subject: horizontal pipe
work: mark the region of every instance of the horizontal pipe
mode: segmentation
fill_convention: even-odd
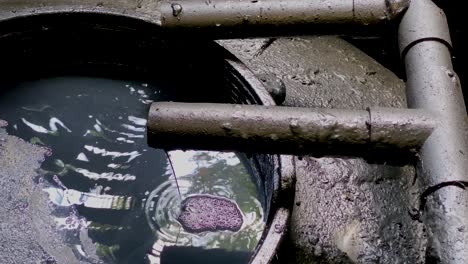
[[[157,26],[170,37],[224,39],[233,38],[285,36],[311,34],[318,35],[325,34],[356,35],[367,36],[380,34],[388,22],[398,20],[407,8],[410,0],[179,0],[137,1],[110,1],[88,0],[75,1],[59,0],[42,0],[38,1],[20,0],[12,4],[11,1],[0,1],[0,22],[18,18],[31,16],[39,18],[43,15],[61,15],[80,14],[85,21],[87,15],[101,15],[122,16],[149,22]]]
[[[396,17],[404,11],[409,4],[409,0],[322,0],[318,1],[310,0],[190,0],[186,1],[161,1],[159,8],[161,15],[161,25],[165,28],[200,28],[219,27],[223,28],[240,26],[245,27],[251,25],[270,25],[277,26],[307,24],[338,24],[353,23],[366,25],[386,22]]]
[[[149,144],[153,147],[171,149],[237,150],[235,151],[270,153],[293,154],[310,154],[318,156],[331,155],[358,155],[365,156],[371,150],[382,150],[387,151],[392,149],[408,151],[418,149],[436,126],[435,121],[422,111],[401,109],[384,109],[380,108],[364,110],[316,109],[270,106],[217,104],[203,103],[179,103],[160,102],[152,104],[149,114],[148,125],[148,132]]]

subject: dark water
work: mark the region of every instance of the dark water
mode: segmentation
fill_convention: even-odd
[[[169,153],[177,176],[177,184],[164,151],[149,148],[146,143],[146,118],[150,102],[158,100],[170,100],[164,92],[151,84],[104,79],[77,77],[62,77],[19,83],[3,84],[0,93],[0,119],[8,121],[7,132],[32,143],[49,148],[52,154],[43,164],[38,179],[33,179],[51,197],[48,206],[55,218],[58,232],[74,251],[77,259],[90,263],[177,263],[191,258],[191,263],[197,259],[204,263],[239,263],[246,262],[259,241],[264,225],[262,208],[258,191],[246,168],[236,154],[198,151],[173,151]],[[242,212],[243,220],[241,229],[237,232],[225,231],[194,233],[186,232],[177,220],[180,213],[182,200],[196,194],[205,194],[226,198],[235,203]]]

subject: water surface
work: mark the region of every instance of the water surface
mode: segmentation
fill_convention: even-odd
[[[151,102],[173,99],[157,86],[146,83],[83,77],[61,77],[18,83],[4,83],[0,92],[0,119],[8,121],[7,132],[31,143],[50,148],[51,155],[45,160],[35,181],[50,198],[48,206],[55,218],[57,231],[68,245],[73,248],[77,259],[90,263],[168,263],[160,255],[166,247],[167,260],[188,257],[195,259],[194,254],[200,256],[205,263],[210,263],[210,256],[217,256],[217,260],[245,262],[256,247],[264,227],[263,211],[259,192],[239,155],[228,153],[197,151],[172,151],[167,154],[161,150],[149,148],[146,142],[146,117]],[[183,199],[200,194],[222,197],[234,202],[242,212],[243,220],[242,228],[238,232],[226,231],[194,233],[185,231],[177,220]],[[173,160],[174,172],[168,162],[167,155]],[[219,249],[216,251],[202,251],[205,249]]]

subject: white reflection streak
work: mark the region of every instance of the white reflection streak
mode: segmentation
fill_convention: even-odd
[[[96,118],[96,123],[100,126],[105,130],[113,133],[117,133],[121,135],[125,136],[129,138],[144,138],[144,135],[139,135],[130,133],[122,132],[110,129],[105,126],[103,126],[101,122],[97,119]]]
[[[198,161],[193,158],[200,153],[207,153],[208,155],[216,157],[215,162],[220,160],[224,160],[228,166],[234,166],[240,163],[240,161],[234,153],[222,153],[206,151],[202,152],[198,151],[183,151],[177,150],[175,151],[171,151],[170,154],[171,160],[174,166],[175,172],[177,176],[183,176],[193,174],[199,166],[197,163],[202,163],[202,167],[208,167],[213,164],[209,162],[203,162],[199,160]]]
[[[111,163],[112,164],[108,164],[107,167],[114,169],[117,169],[123,166],[121,164],[117,164]]]
[[[136,127],[132,125],[124,124],[122,124],[123,127],[129,130],[136,132],[145,132],[146,128],[145,130],[145,127]]]
[[[69,133],[72,132],[69,128],[64,125],[64,123],[57,118],[55,117],[54,117],[50,119],[49,124],[50,129],[55,132],[58,131],[57,124],[59,125],[69,132]]]
[[[86,169],[80,168],[75,168],[74,170],[78,173],[79,173],[88,178],[94,180],[99,180],[104,179],[110,181],[114,180],[121,181],[134,181],[136,178],[136,176],[129,174],[123,174],[111,172],[98,173],[92,172]]]
[[[127,143],[132,144],[136,142],[132,140],[128,140],[123,137],[118,137],[116,140],[118,141]]]
[[[123,152],[109,151],[92,146],[88,145],[85,145],[84,148],[89,151],[95,154],[103,156],[109,156],[113,159],[121,157],[129,157],[127,161],[127,163],[131,161],[141,155],[143,155],[142,154],[136,151],[128,152]]]
[[[88,162],[89,162],[89,160],[85,154],[83,153],[79,153],[76,159],[81,161]]]
[[[46,134],[50,132],[45,128],[41,126],[33,124],[26,120],[27,119],[22,118],[23,123],[28,126],[33,130],[39,133],[43,133]]]
[[[59,125],[63,128],[68,132],[72,132],[64,123],[57,118],[55,117],[54,117],[49,120],[49,124],[50,130],[47,129],[42,126],[34,124],[28,121],[24,118],[21,119],[25,125],[26,125],[35,131],[39,133],[48,134],[58,131],[58,129],[57,125]]]
[[[117,132],[121,135],[123,135],[128,137],[129,138],[144,138],[144,135],[138,135],[130,133],[121,132]]]
[[[101,127],[97,124],[96,125],[95,123],[94,128],[97,132],[101,132],[102,131]]]
[[[150,100],[147,100],[139,99],[140,102],[147,105],[152,103],[154,101]]]
[[[128,116],[128,120],[134,124],[140,126],[146,126],[147,122],[147,120],[142,118],[140,118],[133,116]]]
[[[70,189],[63,190],[55,188],[47,188],[43,190],[48,193],[51,201],[55,204],[60,206],[68,207],[74,205],[83,205],[88,208],[108,209],[127,210],[131,209],[131,202],[132,198],[123,196],[104,195],[89,193],[81,192],[76,190]]]

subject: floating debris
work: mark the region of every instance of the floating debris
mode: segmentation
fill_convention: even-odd
[[[186,198],[182,203],[182,208],[181,213],[178,218],[179,221],[186,231],[193,233],[199,233],[208,231],[212,232],[221,231],[231,231],[235,232],[240,230],[243,224],[243,217],[241,212],[236,203],[228,199],[209,195],[196,195]]]

